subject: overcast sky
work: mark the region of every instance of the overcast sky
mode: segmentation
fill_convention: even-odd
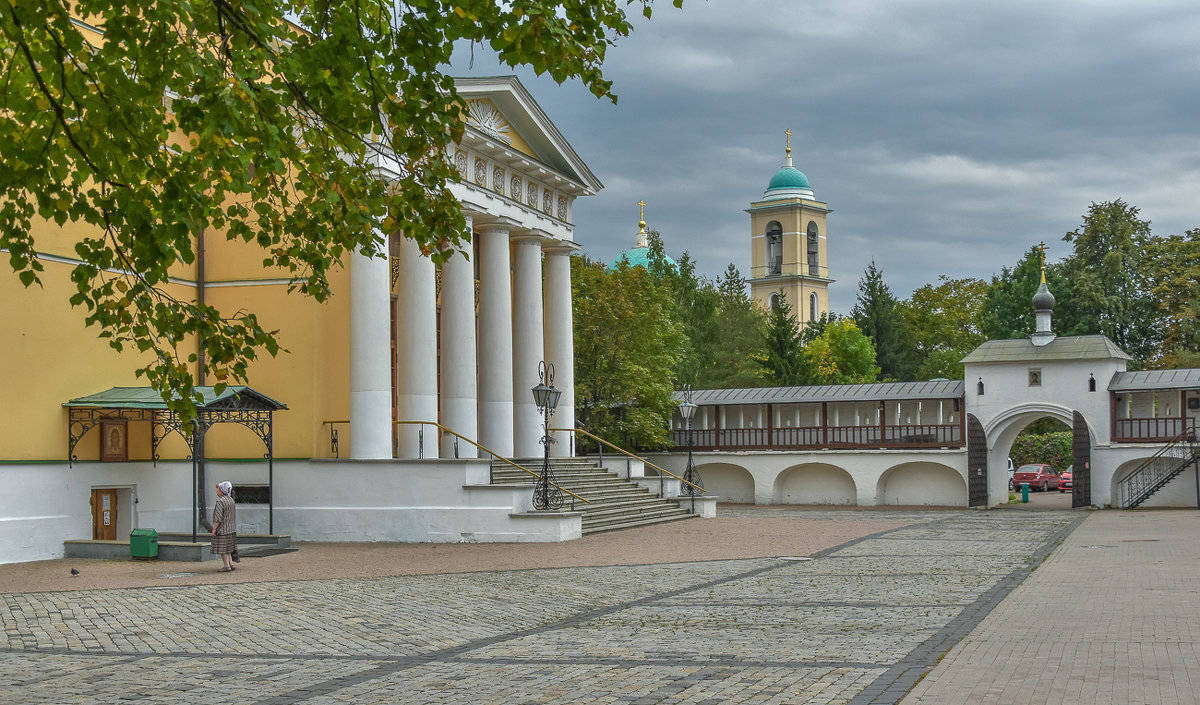
[[[576,239],[590,257],[608,261],[635,242],[639,199],[645,199],[647,224],[662,233],[668,254],[691,253],[702,276],[716,279],[730,262],[749,275],[749,204],[760,197],[784,158],[784,129],[791,129],[795,165],[807,175],[816,197],[833,208],[828,223],[832,310],[845,315],[853,307],[862,273],[873,259],[898,299],[941,276],[987,278],[1016,263],[1030,246],[1045,239],[1050,262],[1070,253],[1061,236],[1079,226],[1090,203],[1120,198],[1139,208],[1159,236],[1200,226],[1200,2],[1151,0],[966,3],[947,0],[686,0],[682,11],[660,0],[651,21],[635,18],[635,32],[608,51],[605,71],[620,99],[617,105],[596,99],[583,88],[499,66],[483,49],[456,54],[452,75],[516,74],[601,181],[605,190],[575,203]]]

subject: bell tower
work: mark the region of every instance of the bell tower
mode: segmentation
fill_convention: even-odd
[[[752,299],[767,308],[774,307],[781,292],[785,295],[801,327],[829,312],[828,286],[835,281],[828,276],[826,217],[831,211],[826,203],[817,200],[806,176],[793,166],[790,143],[791,131],[786,129],[786,156],[784,165],[775,173],[761,199],[752,203],[747,211],[751,219],[751,269],[749,278]]]

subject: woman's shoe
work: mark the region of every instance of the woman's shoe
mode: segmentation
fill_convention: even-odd
[[[234,569],[231,567],[223,567],[217,572],[230,572]]]

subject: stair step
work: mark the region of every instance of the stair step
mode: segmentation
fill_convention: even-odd
[[[631,521],[619,524],[608,525],[601,527],[592,528],[583,530],[583,534],[592,534],[651,525],[673,521],[695,518],[696,515],[689,514],[685,514],[680,516],[665,519],[661,519],[650,521]]]
[[[587,459],[551,458],[551,471],[556,485],[588,500],[588,504],[576,503],[574,509],[582,512],[582,533],[587,534],[642,526],[694,517],[674,500],[661,498],[652,490],[634,481],[627,480]],[[529,486],[535,484],[538,478],[500,461],[492,461],[492,484]],[[540,474],[544,458],[514,458],[514,462]],[[564,506],[571,506],[572,497],[566,496]]]

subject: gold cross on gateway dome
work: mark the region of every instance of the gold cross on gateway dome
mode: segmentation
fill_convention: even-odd
[[[1033,248],[1039,250],[1041,258],[1041,279],[1042,283],[1046,283],[1045,272],[1045,254],[1048,247],[1044,241],[1042,241]]]
[[[637,204],[640,208],[639,223],[639,233],[644,232],[646,224],[644,220],[644,208],[646,204],[644,200],[640,200]]]
[[[792,135],[790,128],[785,130],[786,140],[786,153],[789,157],[791,152],[790,142],[790,138]]]

